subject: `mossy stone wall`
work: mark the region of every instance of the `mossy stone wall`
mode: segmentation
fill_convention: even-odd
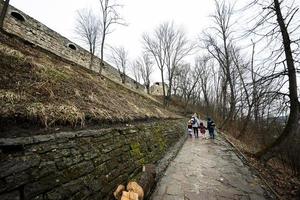
[[[154,163],[161,159],[169,147],[173,146],[185,133],[185,124],[183,120],[165,120],[167,121],[154,122],[117,128],[101,130],[87,130],[72,132],[64,132],[47,135],[40,135],[29,137],[0,139],[0,156],[1,160],[0,167],[0,200],[13,199],[51,199],[55,200],[64,199],[110,199],[112,192],[118,184],[124,183],[131,179],[136,177],[141,171],[143,165],[149,163]]]

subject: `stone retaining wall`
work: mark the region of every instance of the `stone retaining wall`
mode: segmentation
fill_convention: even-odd
[[[166,121],[149,123],[115,129],[95,130],[85,130],[73,132],[64,132],[47,135],[40,135],[29,137],[0,139],[0,156],[1,160],[0,169],[0,200],[25,199],[51,199],[55,200],[64,199],[110,199],[112,192],[118,184],[127,182],[128,180],[136,177],[141,171],[142,166],[147,163],[154,163],[161,159],[169,147],[173,146],[185,133],[185,124],[183,120],[168,120]]]
[[[73,62],[86,68],[89,68],[90,58],[89,52],[79,46],[46,26],[38,21],[12,6],[9,6],[6,17],[4,21],[4,30],[8,32],[18,36],[28,41],[33,45],[37,45],[57,55]],[[105,63],[105,67],[103,70],[103,75],[117,82],[121,82],[121,78],[119,74],[117,69],[111,66],[107,63]],[[126,85],[133,89],[139,89],[140,91],[144,91],[144,86],[136,82],[131,78],[127,76],[126,79]],[[92,70],[98,72],[100,64],[100,60],[97,56],[94,60],[94,65],[92,66]],[[0,1],[0,10],[2,10],[2,1]],[[76,48],[77,49],[70,48],[69,45]]]

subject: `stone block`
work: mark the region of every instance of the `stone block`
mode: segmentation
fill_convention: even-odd
[[[58,169],[59,170],[61,170],[73,165],[80,162],[84,159],[82,155],[72,155],[74,156],[67,157],[63,157],[59,159],[56,159],[55,162]]]
[[[94,166],[92,162],[90,161],[86,161],[75,165],[68,168],[63,171],[63,176],[68,180],[72,180],[80,177],[93,171],[94,170]]]
[[[47,141],[54,140],[55,138],[55,136],[53,135],[39,135],[31,137],[33,138],[34,143],[46,142]]]
[[[59,187],[54,189],[47,193],[47,198],[50,200],[60,200],[67,199],[67,198],[72,196],[75,193],[80,191],[85,188],[82,178],[80,179],[74,180],[62,185]]]
[[[33,142],[33,138],[31,137],[20,137],[18,138],[0,138],[0,146],[18,145],[23,145],[32,144]]]
[[[97,157],[99,154],[98,152],[90,151],[88,152],[87,152],[83,154],[83,158],[86,160],[92,160],[92,159]]]
[[[69,196],[69,200],[90,200],[94,198],[91,198],[91,193],[88,188],[83,188],[78,192],[77,192],[70,197]],[[102,199],[102,197],[100,191],[95,194],[94,195],[98,197],[96,198],[97,200]]]
[[[0,194],[0,199],[3,200],[18,200],[22,199],[20,197],[20,192],[16,190],[17,191],[8,192],[10,193]]]
[[[93,174],[91,174],[89,175],[82,178],[82,179],[86,187],[89,188],[90,191],[92,191],[92,193],[98,193],[96,192],[100,191],[103,186],[102,184],[101,186],[101,182],[100,180],[97,176],[93,176]]]
[[[39,179],[40,178],[48,175],[57,171],[57,169],[54,161],[47,161],[45,162],[41,162],[39,166],[31,169],[31,171],[30,176],[35,179]]]
[[[63,180],[63,174],[61,173],[53,173],[48,176],[42,178],[35,182],[28,184],[27,183],[24,187],[24,194],[26,199],[30,199],[51,189],[60,185],[64,182],[66,182],[66,179]]]
[[[6,191],[10,191],[17,188],[22,185],[28,183],[32,178],[29,172],[28,172],[29,170],[25,171],[23,171],[16,174],[13,174],[5,178],[5,182],[6,182],[5,186],[0,188],[0,192]]]
[[[34,150],[35,151],[38,153],[42,154],[53,151],[54,150],[58,149],[58,147],[56,143],[52,142],[48,142],[46,143],[40,144],[32,146],[30,149],[30,151]]]
[[[108,170],[106,166],[106,163],[104,163],[95,167],[95,171],[94,172],[95,176],[99,177],[103,175],[108,173]]]
[[[39,156],[35,155],[30,156],[21,157],[13,158],[8,158],[8,160],[3,160],[1,161],[0,170],[0,178],[2,178],[12,174],[20,172],[32,167],[40,165],[39,164],[40,160]]]

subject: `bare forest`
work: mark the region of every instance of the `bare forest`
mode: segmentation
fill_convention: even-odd
[[[172,22],[160,24],[152,33],[146,33],[142,36],[144,48],[161,73],[161,81],[169,85],[168,89],[163,88],[164,104],[169,107],[171,101],[182,101],[184,113],[200,112],[202,118],[213,117],[217,122],[219,130],[229,134],[236,141],[242,145],[246,154],[266,164],[277,166],[291,176],[299,176],[300,172],[300,131],[299,74],[300,70],[299,63],[300,48],[299,9],[295,1],[283,0],[249,1],[240,7],[227,1],[219,1],[215,0],[215,12],[210,15],[211,26],[200,33],[196,41],[188,39],[183,31],[175,26]],[[190,62],[184,58],[194,56],[194,62]]]
[[[149,94],[151,76],[155,70],[159,71],[162,84],[162,97],[164,106],[169,108],[173,101],[182,101],[182,113],[200,112],[204,119],[209,116],[214,118],[217,122],[219,130],[228,132],[236,139],[245,143],[247,152],[265,162],[275,157],[290,167],[294,174],[300,174],[299,152],[300,136],[299,122],[300,118],[299,93],[299,65],[300,45],[299,8],[294,0],[250,0],[241,5],[222,0],[215,0],[215,11],[209,17],[211,26],[198,33],[198,37],[194,39],[188,38],[187,33],[174,22],[164,22],[156,26],[153,31],[146,32],[141,36],[141,40],[143,48],[139,57],[131,61],[124,47],[111,47],[110,60],[118,69],[122,83],[126,82],[125,75],[132,73],[136,82],[142,82],[145,87],[145,91]],[[104,44],[106,36],[113,30],[109,26],[118,25],[126,25],[125,20],[120,16],[119,11],[122,6],[117,1],[101,0],[100,14],[97,18],[90,10],[79,10],[76,30],[77,34],[85,41],[89,48],[91,56],[91,68],[96,50],[100,48],[101,59],[103,59]]]

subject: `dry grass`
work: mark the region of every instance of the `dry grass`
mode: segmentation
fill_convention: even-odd
[[[60,125],[67,125],[73,127],[82,127],[91,124],[96,124],[126,122],[138,119],[161,118],[176,118],[178,116],[166,110],[157,102],[143,94],[138,93],[108,79],[102,79],[95,73],[83,68],[64,61],[50,54],[29,46],[24,45],[20,40],[11,38],[1,33],[0,44],[0,61],[1,65],[0,72],[0,124],[2,129],[10,123],[16,126],[21,122],[32,123],[45,128]]]

